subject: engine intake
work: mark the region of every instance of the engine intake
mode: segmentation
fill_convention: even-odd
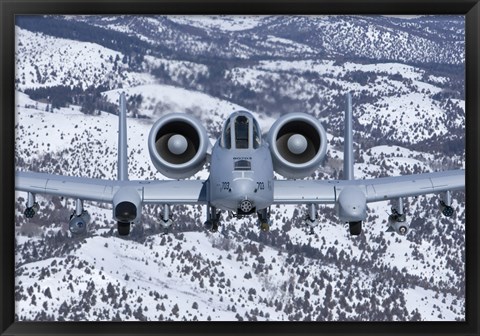
[[[205,129],[197,119],[189,115],[184,114],[174,113],[165,116],[159,119],[153,126],[150,132],[148,142],[148,146],[151,159],[154,165],[160,173],[170,178],[179,179],[189,177],[198,172],[204,165],[208,148],[209,140]]]
[[[270,146],[274,168],[276,172],[288,178],[303,178],[309,176],[320,164],[326,153],[327,145],[327,139],[325,130],[318,120],[308,114],[302,113],[293,113],[284,116],[277,120],[272,126],[268,134],[267,139]]]

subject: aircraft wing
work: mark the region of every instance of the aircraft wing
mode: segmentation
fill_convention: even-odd
[[[31,172],[16,172],[15,190],[30,192],[36,194],[52,195],[101,202],[112,202],[114,196],[117,191],[124,187],[129,187],[137,190],[144,204],[159,204],[163,203],[172,204],[191,204],[206,203],[206,194],[203,180],[187,180],[179,181],[175,180],[157,181],[119,181],[65,176]]]
[[[163,181],[131,181],[130,183],[143,190],[143,195],[142,199],[144,204],[159,204],[166,203],[171,205],[178,204],[206,204],[207,200],[205,180],[167,180]]]
[[[304,180],[274,180],[274,204],[307,204],[311,203],[320,204],[334,204],[336,199],[335,181]]]
[[[334,204],[339,194],[342,189],[348,186],[356,186],[364,192],[367,202],[373,202],[394,199],[400,197],[416,196],[420,195],[460,189],[464,189],[465,185],[465,170],[453,170],[451,171],[437,172],[371,179],[357,180],[305,180],[297,181],[275,180],[274,185],[274,203],[279,204],[306,204],[310,203],[319,204]]]

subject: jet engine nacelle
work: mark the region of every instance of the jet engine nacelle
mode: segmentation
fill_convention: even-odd
[[[71,233],[76,235],[85,233],[87,229],[87,226],[90,220],[90,216],[88,212],[87,211],[83,211],[82,215],[78,216],[74,215],[73,216],[70,220],[69,225],[69,229]]]
[[[202,124],[194,117],[186,114],[173,113],[162,117],[154,124],[149,134],[148,143],[148,147],[151,159],[154,165],[160,173],[170,178],[179,179],[190,177],[199,171],[203,166],[206,160],[207,151],[209,146],[209,139],[206,131]]]
[[[303,113],[294,113],[283,116],[274,123],[269,131],[267,138],[272,156],[273,165],[276,172],[287,178],[303,178],[308,176],[314,172],[320,164],[326,153],[327,145],[327,137],[324,129],[320,122],[310,115]]]

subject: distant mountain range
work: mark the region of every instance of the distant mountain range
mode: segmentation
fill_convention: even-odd
[[[104,17],[94,16],[46,17],[34,16],[17,18],[17,25],[23,28],[47,33],[54,36],[94,42],[116,50],[121,50],[130,48],[157,56],[195,58],[203,57],[229,59],[281,58],[285,59],[312,58],[333,59],[368,62],[399,62],[418,65],[435,64],[463,65],[465,58],[464,18],[460,16],[423,16],[407,20],[396,17],[380,16],[342,16],[216,16],[206,19],[196,16],[118,16]]]

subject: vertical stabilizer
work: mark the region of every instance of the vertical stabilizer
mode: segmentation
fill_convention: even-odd
[[[354,170],[353,139],[352,113],[352,101],[351,94],[347,92],[347,101],[345,113],[345,117],[344,148],[344,168],[343,172],[344,180],[354,180]]]
[[[121,181],[128,181],[128,168],[127,145],[127,139],[126,116],[126,100],[125,93],[121,93],[119,100],[119,121],[118,144],[118,174],[117,179]]]

